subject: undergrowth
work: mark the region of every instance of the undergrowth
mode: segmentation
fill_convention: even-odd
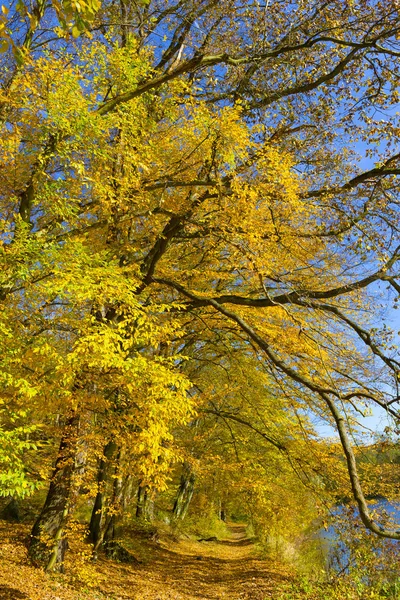
[[[227,527],[225,523],[215,515],[211,514],[205,514],[201,516],[197,515],[188,517],[183,521],[178,520],[172,523],[171,524],[173,530],[179,535],[186,535],[201,538],[215,537],[221,539],[227,537]]]
[[[313,581],[305,577],[300,577],[290,584],[277,596],[276,600],[384,600],[399,600],[400,596],[400,576],[397,580],[390,583],[378,583],[374,584],[366,583],[353,576],[342,577],[339,581],[329,582],[319,582]]]

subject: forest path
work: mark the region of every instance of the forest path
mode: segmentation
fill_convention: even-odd
[[[139,562],[126,564],[101,558],[95,563],[85,559],[80,563],[78,548],[71,549],[66,567],[66,576],[48,575],[30,564],[25,544],[30,532],[30,526],[25,524],[10,524],[0,520],[0,600],[209,600],[277,600],[280,596],[279,590],[292,580],[286,566],[258,556],[254,542],[246,536],[246,527],[240,524],[229,524],[227,539],[202,542],[168,536],[156,542],[150,539],[148,533],[133,528],[125,530],[124,545]],[[82,543],[79,549],[87,552],[89,547]]]
[[[265,600],[278,597],[279,587],[290,578],[285,567],[274,562],[257,557],[253,541],[246,536],[246,527],[240,524],[232,524],[228,526],[229,538],[211,541],[201,541],[182,540],[172,543],[160,543],[143,557],[143,562],[136,566],[113,565],[108,561],[98,565],[100,572],[104,566],[104,579],[101,588],[104,594],[106,590],[117,600],[198,600],[215,599],[244,600]],[[116,580],[124,584],[116,589]]]

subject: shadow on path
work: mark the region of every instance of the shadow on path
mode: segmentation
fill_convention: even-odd
[[[223,540],[198,542],[187,540],[167,544],[163,543],[156,547],[152,547],[148,562],[135,567],[129,566],[115,565],[115,569],[124,570],[123,578],[126,583],[126,594],[117,597],[132,600],[212,600],[266,600],[277,596],[276,592],[279,585],[288,580],[288,575],[284,567],[271,561],[259,558],[256,554],[254,541],[246,537],[246,527],[240,523],[228,525],[229,537]]]

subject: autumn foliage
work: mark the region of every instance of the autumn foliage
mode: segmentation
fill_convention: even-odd
[[[392,458],[381,465],[364,463],[352,447],[372,444],[359,421],[373,406],[383,408],[391,419],[385,443],[394,444],[398,430],[398,350],[386,306],[398,306],[398,232],[399,118],[394,109],[398,102],[399,10],[396,1],[271,2],[205,1],[38,2],[29,5],[20,0],[3,7],[0,24],[2,73],[0,96],[0,261],[0,342],[2,359],[0,413],[0,495],[18,498],[42,494],[28,550],[34,564],[61,571],[77,519],[86,523],[95,556],[102,551],[121,559],[120,526],[135,514],[150,521],[162,513],[177,529],[191,511],[211,519],[235,514],[250,520],[260,535],[289,542],[324,517],[331,503],[353,496],[365,526],[379,536],[399,539],[398,526],[378,521],[367,505],[366,494],[397,498]],[[322,422],[336,429],[338,437],[329,439],[318,436]]]

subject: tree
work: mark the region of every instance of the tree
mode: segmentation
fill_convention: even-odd
[[[261,538],[292,539],[306,528],[305,523],[325,517],[326,507],[346,493],[345,465],[340,460],[340,453],[329,444],[319,442],[312,425],[303,410],[302,398],[283,394],[281,388],[259,362],[243,356],[243,351],[238,348],[228,356],[219,357],[208,347],[207,352],[202,353],[190,363],[192,367],[191,378],[202,395],[202,405],[191,432],[186,426],[176,438],[185,451],[185,460],[172,514],[179,519],[184,519],[187,512],[195,528],[207,513],[221,516],[221,507],[230,515],[246,515]],[[189,504],[193,497],[194,508]]]
[[[138,453],[146,453],[143,470],[150,478],[169,472],[168,443],[175,423],[189,422],[200,395],[189,394],[190,380],[183,375],[185,358],[195,359],[200,349],[221,338],[228,356],[236,348],[262,363],[286,394],[300,400],[303,407],[337,425],[353,490],[364,524],[380,536],[400,537],[373,522],[363,495],[348,432],[366,404],[378,404],[398,419],[398,363],[388,329],[376,328],[377,311],[372,311],[384,284],[399,294],[397,228],[398,118],[382,119],[376,111],[391,111],[397,100],[395,70],[398,57],[398,9],[395,2],[285,2],[265,7],[231,0],[187,2],[104,3],[94,18],[95,4],[48,7],[39,2],[31,12],[22,2],[4,14],[2,113],[2,201],[4,277],[2,291],[4,328],[18,342],[15,352],[8,355],[7,392],[25,406],[32,405],[29,396],[43,389],[55,413],[63,413],[65,423],[88,414],[120,415],[132,422],[130,434],[138,437]],[[48,551],[63,528],[73,495],[63,459],[58,461],[52,482],[60,481],[64,489]],[[375,164],[364,171],[357,168],[356,143],[361,140]],[[69,470],[76,450],[69,448]],[[18,381],[24,381],[23,393],[17,390]]]

